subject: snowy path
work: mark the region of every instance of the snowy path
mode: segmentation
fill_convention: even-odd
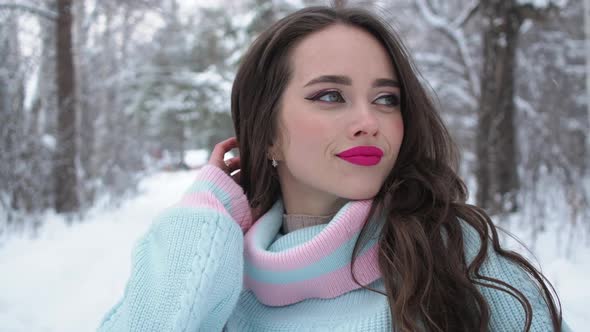
[[[158,212],[173,204],[188,187],[194,176],[193,172],[159,174],[142,182],[141,186],[142,194],[113,211],[99,213],[73,228],[65,227],[59,218],[50,218],[40,238],[33,241],[26,239],[13,240],[0,250],[0,332],[70,332],[94,331],[103,315],[122,294],[130,269],[131,251],[135,242],[147,229]]]
[[[129,275],[131,251],[135,242],[147,229],[157,213],[174,203],[188,187],[196,171],[176,173],[159,174],[141,182],[142,194],[113,211],[94,213],[83,223],[71,228],[67,227],[56,217],[49,217],[40,237],[36,240],[22,239],[13,239],[0,249],[0,332],[69,332],[94,331],[103,315],[121,295]],[[590,321],[587,302],[590,298],[590,287],[587,280],[590,275],[590,248],[577,249],[575,256],[565,260],[551,257],[550,245],[536,252],[547,275],[556,287],[561,297],[566,319],[575,332],[587,331]]]

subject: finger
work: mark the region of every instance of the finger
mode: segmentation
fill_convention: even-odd
[[[231,158],[231,167],[234,169],[240,169],[241,167],[241,160],[239,156],[237,157]]]
[[[223,159],[225,153],[238,146],[237,139],[234,137],[232,137],[227,139],[216,144],[212,153],[217,158]]]
[[[238,157],[234,157],[224,160],[225,165],[230,169],[234,170],[240,168],[240,158]]]
[[[238,143],[236,138],[235,137],[231,137],[227,139],[216,144],[211,154],[210,160],[218,162],[218,163],[223,162],[223,160],[225,153],[238,146]]]

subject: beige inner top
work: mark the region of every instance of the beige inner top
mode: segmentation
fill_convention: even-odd
[[[299,214],[289,214],[291,215],[284,214],[283,217],[282,233],[285,234],[303,228],[323,224],[327,224],[333,218],[335,214],[327,216],[314,216]]]

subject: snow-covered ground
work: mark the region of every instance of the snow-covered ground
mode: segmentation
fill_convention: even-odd
[[[131,251],[135,242],[147,229],[157,213],[174,203],[188,187],[196,171],[161,173],[146,179],[140,184],[141,194],[112,211],[93,211],[83,223],[68,228],[59,217],[49,215],[37,239],[13,238],[0,247],[0,332],[69,332],[94,331],[103,315],[122,294],[130,269]],[[577,332],[586,331],[590,325],[590,311],[587,303],[590,298],[590,286],[587,281],[590,276],[590,249],[581,244],[574,246],[566,259],[556,253],[561,240],[548,232],[537,239],[535,253],[545,273],[556,288],[561,298],[566,321]],[[510,230],[526,242],[527,233],[516,229]]]

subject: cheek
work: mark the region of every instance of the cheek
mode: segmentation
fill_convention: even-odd
[[[390,136],[390,140],[391,144],[395,146],[399,146],[400,145],[403,138],[404,132],[404,126],[402,117],[401,113],[397,116],[396,116],[394,120],[390,122],[390,127],[388,130],[388,132]]]
[[[404,127],[403,120],[400,114],[393,119],[387,119],[389,120],[383,123],[387,123],[386,127],[383,127],[387,142],[389,146],[391,155],[393,160],[390,162],[395,162],[401,146],[403,140],[404,134]]]
[[[330,130],[334,130],[334,124],[335,123],[323,120],[320,118],[302,112],[301,116],[294,116],[290,118],[288,124],[289,150],[297,150],[298,153],[309,154],[313,151],[317,151],[319,147],[322,148],[327,141],[330,134]]]

